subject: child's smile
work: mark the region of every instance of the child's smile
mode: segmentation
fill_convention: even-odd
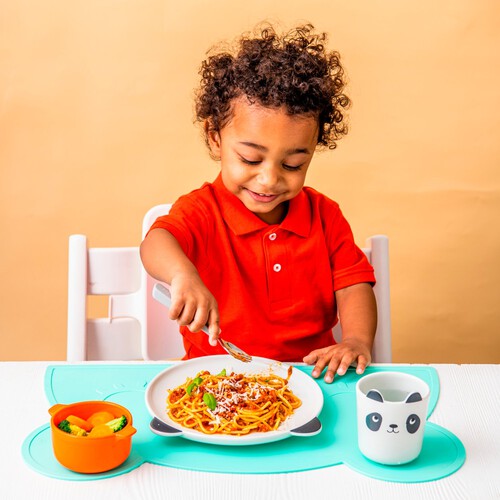
[[[318,119],[311,115],[290,115],[282,108],[266,108],[256,103],[252,104],[244,97],[235,100],[232,105],[232,117],[219,133],[213,131],[209,135],[210,145],[214,154],[220,157],[222,179],[226,188],[240,199],[246,207],[264,221],[270,224],[280,223],[286,215],[287,201],[295,197],[301,190],[304,184],[307,170],[317,145],[318,131]]]
[[[247,190],[249,195],[255,200],[259,202],[266,203],[272,202],[276,199],[278,195],[274,194],[256,193],[250,190]]]

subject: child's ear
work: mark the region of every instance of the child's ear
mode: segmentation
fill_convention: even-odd
[[[219,132],[213,128],[212,124],[207,120],[204,125],[207,140],[211,153],[214,158],[220,158],[220,148],[221,144]]]

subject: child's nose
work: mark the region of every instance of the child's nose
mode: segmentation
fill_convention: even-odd
[[[278,182],[279,178],[279,169],[275,165],[271,164],[263,164],[259,172],[258,178],[258,182],[264,187],[270,188],[276,186]]]

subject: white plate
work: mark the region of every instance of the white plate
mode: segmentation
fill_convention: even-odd
[[[283,439],[293,435],[302,436],[309,436],[317,434],[321,429],[321,425],[317,417],[323,408],[323,394],[315,380],[305,373],[294,368],[288,385],[295,395],[301,399],[302,404],[276,431],[264,432],[257,432],[242,436],[220,435],[208,435],[196,430],[186,428],[171,420],[166,410],[167,406],[166,402],[168,390],[173,389],[185,382],[188,377],[194,378],[199,371],[206,370],[213,374],[219,373],[222,369],[226,369],[227,373],[234,373],[256,374],[272,372],[286,379],[289,365],[263,358],[254,357],[252,363],[245,363],[237,360],[228,355],[216,355],[192,359],[175,365],[165,370],[156,376],[147,387],[145,395],[146,406],[153,419],[151,423],[151,430],[158,434],[168,436],[181,436],[187,439],[207,443],[223,445],[249,445],[266,443]]]

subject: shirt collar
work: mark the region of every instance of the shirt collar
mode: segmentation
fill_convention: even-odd
[[[246,208],[242,202],[225,187],[220,174],[212,184],[215,196],[218,202],[225,221],[234,234],[238,235],[242,235],[271,227]],[[303,189],[299,194],[290,201],[287,215],[283,221],[278,227],[304,237],[308,237],[311,227],[311,207],[307,196]]]

